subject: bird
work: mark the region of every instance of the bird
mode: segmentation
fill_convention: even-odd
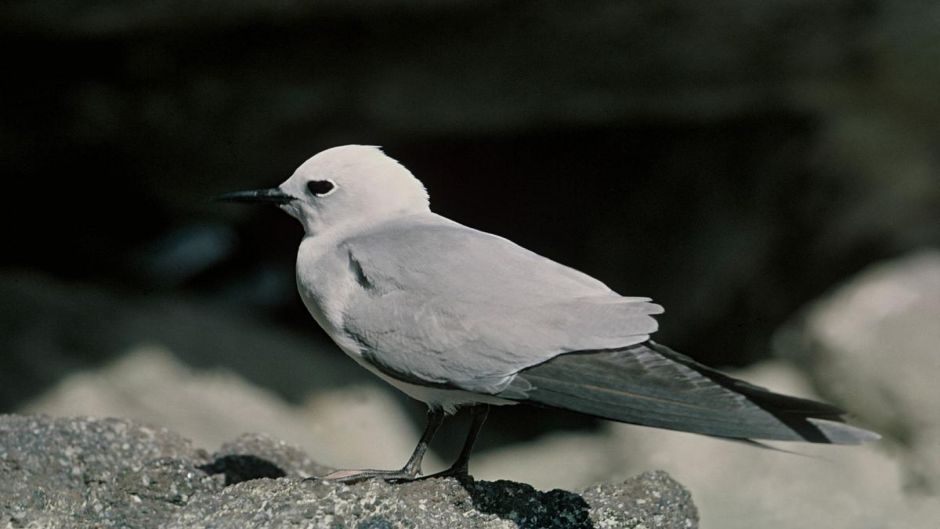
[[[300,222],[304,231],[296,257],[296,283],[301,300],[317,323],[346,355],[375,375],[428,407],[426,426],[410,458],[400,470],[359,469],[338,470],[320,478],[348,483],[377,478],[392,482],[405,482],[428,477],[468,476],[470,453],[492,406],[529,405],[561,409],[618,422],[688,432],[742,442],[772,440],[851,445],[879,439],[879,434],[844,423],[844,411],[827,403],[777,393],[721,373],[653,340],[663,308],[647,297],[622,296],[597,279],[528,250],[504,238],[468,227],[431,211],[428,190],[408,169],[374,145],[347,145],[329,148],[309,158],[278,187],[226,193],[217,198],[231,202],[273,204]],[[443,420],[462,408],[469,408],[473,420],[461,451],[449,469],[422,477],[421,462]]]

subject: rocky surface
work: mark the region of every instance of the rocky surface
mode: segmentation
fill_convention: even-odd
[[[663,472],[645,473],[617,484],[598,484],[578,493],[556,490],[540,492],[528,485],[506,481],[434,479],[395,486],[374,480],[352,486],[300,479],[327,471],[296,448],[263,436],[246,436],[226,445],[213,455],[192,447],[190,442],[167,430],[144,427],[125,420],[0,415],[0,523],[10,527],[54,527],[209,528],[292,527],[378,529],[397,527],[426,528],[697,528],[697,513],[688,492]]]
[[[940,496],[940,409],[940,383],[940,250],[926,250],[871,267],[814,304],[778,335],[778,349],[800,366],[821,394],[840,402],[851,402],[853,411],[859,418],[887,435],[888,439],[899,447],[906,476],[906,485],[913,490]]]
[[[43,391],[62,377],[86,369],[97,368],[132,351],[160,349],[170,351],[190,365],[208,369],[223,367],[229,373],[236,373],[258,386],[269,388],[288,401],[302,401],[312,385],[320,388],[341,386],[369,379],[369,375],[350,362],[326,340],[316,340],[316,334],[291,332],[244,313],[225,310],[203,300],[178,296],[141,295],[89,283],[62,281],[37,273],[4,270],[0,275],[0,295],[5,301],[0,307],[0,367],[0,410],[8,411],[21,402]],[[133,369],[121,371],[120,375],[133,376],[134,380],[126,379],[124,387],[115,387],[112,401],[133,404],[133,393],[155,380],[186,376],[167,372],[168,368],[155,358],[139,362],[136,376]],[[225,386],[225,380],[219,376],[215,390]],[[202,395],[211,398],[212,390]]]

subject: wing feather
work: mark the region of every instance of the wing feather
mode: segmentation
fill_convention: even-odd
[[[499,396],[590,414],[616,421],[736,439],[799,440],[821,443],[855,444],[878,437],[873,433],[841,423],[843,412],[836,407],[815,401],[778,394],[717,372],[652,341],[620,349],[563,354],[540,365],[522,370]]]
[[[377,230],[348,239],[339,246],[361,278],[360,289],[351,296],[344,311],[343,330],[360,345],[364,357],[386,373],[408,381],[447,386],[490,394],[505,388],[515,373],[569,351],[621,347],[645,341],[658,327],[651,315],[662,312],[661,307],[644,298],[621,297],[598,280],[531,252],[503,238],[473,230],[443,218],[430,215],[387,224]]]

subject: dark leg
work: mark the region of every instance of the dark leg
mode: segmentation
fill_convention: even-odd
[[[432,439],[444,420],[444,413],[440,410],[429,410],[427,416],[427,425],[414,451],[405,466],[399,470],[375,470],[371,469],[357,470],[340,470],[323,477],[309,478],[315,480],[327,480],[348,483],[360,481],[372,478],[378,478],[388,481],[407,481],[415,479],[421,469],[421,464]]]
[[[467,476],[469,467],[469,459],[475,443],[480,431],[488,416],[489,410],[489,405],[485,404],[475,406],[471,409],[472,421],[468,435],[457,459],[451,467],[445,470],[425,477],[427,478],[440,477],[452,477]]]

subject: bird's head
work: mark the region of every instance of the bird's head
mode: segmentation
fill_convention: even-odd
[[[366,224],[400,216],[429,211],[429,200],[425,187],[406,168],[374,146],[346,145],[325,150],[313,156],[297,168],[291,177],[275,188],[229,193],[218,198],[238,202],[268,203],[276,205],[300,221],[309,236],[352,224]]]

